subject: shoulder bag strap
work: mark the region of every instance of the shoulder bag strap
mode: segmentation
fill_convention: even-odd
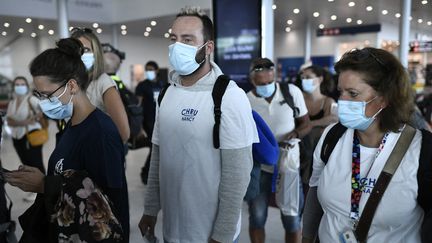
[[[213,130],[213,142],[214,148],[219,149],[220,147],[219,131],[222,112],[221,109],[222,98],[230,81],[229,77],[225,75],[220,75],[217,79],[214,85],[212,92],[212,96],[214,104],[214,118],[215,122]]]
[[[170,83],[167,83],[160,92],[158,98],[158,104],[160,107],[163,98],[166,92],[170,85]]]
[[[400,163],[408,148],[417,130],[407,124],[400,136],[387,161],[382,171],[379,176],[376,184],[373,189],[371,194],[367,201],[360,218],[358,225],[355,230],[355,234],[357,239],[360,243],[366,242],[368,233],[376,210],[379,203],[385,191]]]
[[[344,126],[339,122],[338,122],[329,130],[324,139],[321,149],[320,157],[324,164],[327,164],[329,158],[333,150],[341,137],[345,132],[348,129]]]
[[[279,86],[284,99],[284,100],[285,101],[280,103],[282,106],[284,102],[287,103],[289,107],[293,110],[293,117],[296,118],[299,113],[299,108],[295,106],[294,100],[290,92],[289,85],[289,83],[279,83]]]

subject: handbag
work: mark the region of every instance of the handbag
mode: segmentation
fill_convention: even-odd
[[[48,133],[47,129],[41,128],[43,129],[39,129],[28,132],[27,133],[26,135],[27,139],[31,146],[40,146],[44,144],[44,143],[48,141]]]
[[[28,131],[28,126],[26,126],[26,137],[28,141],[31,146],[40,146],[47,142],[49,137],[48,134],[48,120],[43,116],[39,121],[42,127],[41,129],[31,130],[33,131]],[[36,113],[30,102],[30,98],[29,97],[28,102],[29,106],[34,116]]]
[[[275,202],[281,211],[283,215],[288,216],[295,216],[299,215],[300,211],[300,207],[299,203],[302,192],[300,190],[300,186],[301,180],[299,172],[300,164],[300,156],[298,140],[294,140],[289,142],[285,147],[280,147],[279,158],[279,171],[276,182]]]

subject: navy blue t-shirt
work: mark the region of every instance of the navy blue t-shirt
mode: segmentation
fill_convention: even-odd
[[[79,124],[71,126],[70,121],[68,124],[49,159],[48,168],[48,175],[56,175],[68,169],[81,170],[85,170],[93,180],[111,200],[114,206],[113,211],[119,219],[126,234],[129,235],[129,210],[127,186],[124,163],[125,161],[124,147],[117,128],[109,116],[100,110],[96,108],[88,117]]]

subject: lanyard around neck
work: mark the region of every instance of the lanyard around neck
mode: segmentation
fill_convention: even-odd
[[[361,183],[360,168],[360,145],[359,140],[357,136],[354,131],[353,141],[352,160],[352,164],[351,193],[351,206],[350,217],[354,222],[354,226],[356,225],[355,222],[358,222],[359,218],[359,204],[363,191],[365,187],[364,183]],[[389,133],[385,133],[379,146],[378,150],[370,167],[366,176],[368,175],[376,159],[383,149],[387,139]]]

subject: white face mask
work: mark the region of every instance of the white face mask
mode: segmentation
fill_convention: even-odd
[[[14,88],[14,90],[16,94],[21,96],[27,94],[28,90],[28,89],[26,85],[16,85]]]
[[[377,98],[377,96],[369,101],[356,101],[342,100],[338,100],[338,112],[339,122],[346,127],[362,131],[365,131],[372,123],[375,119],[378,114],[383,110],[383,108],[379,109],[372,117],[367,117],[365,113],[367,104],[368,104]]]
[[[81,59],[83,62],[85,66],[87,71],[91,69],[93,67],[94,63],[95,60],[94,55],[93,53],[84,53],[81,57]]]
[[[146,76],[148,80],[155,80],[156,76],[156,72],[152,70],[144,72],[146,73]]]
[[[314,78],[310,78],[308,79],[302,79],[302,85],[303,91],[305,91],[307,93],[313,93],[318,86],[319,85],[314,85]]]
[[[169,47],[169,60],[171,64],[175,71],[181,75],[188,75],[192,73],[198,69],[201,64],[206,60],[204,59],[199,63],[196,62],[195,58],[198,51],[207,44],[207,42],[203,45],[201,47],[197,47],[189,45],[184,44],[180,42],[173,43]]]
[[[49,98],[52,100],[47,99],[39,101],[39,105],[43,113],[50,118],[54,119],[59,120],[71,117],[73,113],[73,105],[72,101],[73,95],[71,95],[71,97],[68,103],[67,104],[63,104],[59,99],[61,97],[66,93],[68,86],[66,85],[64,90],[57,98],[56,96]]]

